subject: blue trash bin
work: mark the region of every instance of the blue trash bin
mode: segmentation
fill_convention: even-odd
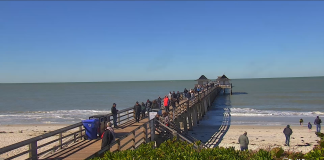
[[[99,119],[90,119],[88,120],[83,120],[82,122],[86,132],[86,135],[89,140],[96,139],[97,139],[97,133],[99,125]]]

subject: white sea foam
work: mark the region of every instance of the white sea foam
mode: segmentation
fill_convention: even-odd
[[[90,117],[88,116],[97,115],[108,114],[111,112],[107,110],[57,110],[55,111],[38,111],[16,112],[0,113],[0,123],[1,125],[10,124],[23,124],[44,123],[68,123],[79,122],[82,120],[88,119]]]
[[[248,108],[230,108],[231,111],[230,112],[231,116],[249,116],[253,117],[260,116],[311,116],[324,115],[324,112],[317,111],[307,112],[303,112],[287,111],[283,111],[265,110],[260,110]]]

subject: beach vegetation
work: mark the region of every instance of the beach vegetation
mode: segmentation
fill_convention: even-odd
[[[285,158],[294,159],[324,159],[324,148],[323,146],[324,142],[323,138],[324,134],[320,133],[316,133],[321,139],[312,151],[308,152],[308,153],[285,151],[282,148],[278,147],[267,150],[261,149],[257,151],[248,150],[244,151],[235,150],[234,147],[225,148],[221,147],[211,148],[195,148],[194,144],[190,144],[184,141],[179,141],[175,139],[170,139],[162,143],[159,147],[155,147],[153,142],[148,143],[140,145],[137,149],[133,150],[128,150],[117,152],[105,152],[102,156],[94,158],[93,160],[135,160],[133,159],[140,160],[149,159],[160,160],[164,159],[195,160],[229,160],[227,159],[236,160],[277,160]],[[194,143],[198,146],[200,146],[200,142]]]

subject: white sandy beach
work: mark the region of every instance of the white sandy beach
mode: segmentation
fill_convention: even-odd
[[[315,135],[316,128],[313,127],[311,133],[305,125],[303,127],[299,126],[291,126],[293,133],[291,136],[290,147],[284,146],[285,142],[285,136],[283,133],[283,129],[287,126],[249,126],[237,125],[235,126],[231,125],[219,145],[221,147],[234,147],[239,150],[240,148],[238,142],[238,137],[246,131],[250,142],[249,149],[255,150],[262,149],[267,149],[277,147],[282,147],[286,151],[290,151],[307,153],[313,149],[314,145],[317,145],[317,141],[321,139]],[[309,145],[308,147],[307,142]]]
[[[1,125],[0,128],[0,148],[13,144],[32,138],[49,132],[55,130],[56,130],[64,127],[68,125],[59,125],[48,124],[44,125]],[[26,146],[15,150],[8,152],[4,154],[0,155],[0,158],[6,158],[14,155],[21,152],[22,151],[28,150],[28,146]],[[45,143],[53,140],[58,138],[58,136],[53,136],[46,139],[42,140],[38,142],[38,146]],[[57,143],[53,143],[50,145],[41,148],[37,151],[40,152],[46,150],[56,145],[57,145],[58,141]],[[24,159],[29,158],[27,154],[17,158],[15,159]]]

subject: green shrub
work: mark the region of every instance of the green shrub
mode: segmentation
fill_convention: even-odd
[[[186,142],[182,141],[178,141],[175,139],[170,139],[164,142],[157,148],[154,147],[154,143],[148,143],[140,145],[136,150],[129,150],[118,152],[112,153],[108,151],[101,157],[94,158],[93,160],[203,160],[267,160],[272,160],[285,158],[296,159],[309,159],[324,160],[324,139],[323,141],[324,134],[320,133],[316,133],[322,140],[318,142],[319,145],[313,149],[313,150],[306,154],[299,152],[285,152],[281,147],[274,148],[269,151],[264,150],[260,149],[259,151],[237,151],[234,147],[226,148],[221,147],[211,148],[202,148],[194,149],[194,144],[190,144]],[[195,145],[200,146],[201,142],[195,142]]]

